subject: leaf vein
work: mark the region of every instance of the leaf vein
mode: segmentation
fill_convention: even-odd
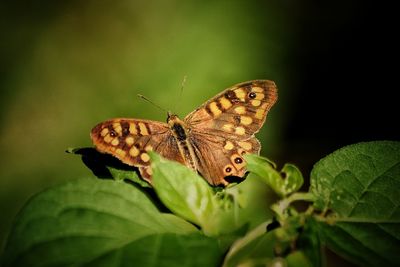
[[[400,164],[400,163],[395,163],[390,167],[386,169],[380,174],[375,177],[375,179],[371,179],[368,183],[364,188],[362,192],[356,198],[356,202],[354,206],[351,209],[349,213],[349,216],[351,216],[357,206],[357,203],[359,203],[364,194],[368,191],[370,186],[380,179],[384,178],[384,174],[385,174],[393,168]],[[358,179],[354,174],[354,178],[355,176],[358,181]]]

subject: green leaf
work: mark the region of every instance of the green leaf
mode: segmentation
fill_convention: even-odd
[[[313,265],[309,259],[304,252],[300,251],[296,251],[294,252],[289,254],[285,259],[288,267],[315,267],[320,265]]]
[[[5,248],[3,266],[63,266],[75,264],[82,265],[89,262],[98,261],[110,254],[119,256],[128,247],[130,251],[142,246],[139,241],[152,235],[154,240],[158,240],[157,235],[168,233],[183,235],[199,232],[192,225],[173,215],[166,215],[160,212],[146,194],[137,188],[125,183],[106,180],[85,179],[71,182],[45,191],[32,198],[22,210],[17,217]],[[215,241],[198,234],[190,237],[196,246],[207,246]],[[122,266],[132,263],[120,262],[122,263],[108,266]],[[177,243],[181,242],[181,237],[175,237]],[[209,252],[212,256],[216,252]],[[190,258],[194,255],[186,255]]]
[[[281,225],[275,221],[268,221],[261,224],[257,227],[247,233],[247,235],[237,240],[231,247],[225,258],[223,267],[243,266],[275,266],[274,263],[282,263],[278,266],[321,266],[318,235],[313,230],[313,220],[309,220],[308,217],[300,216],[291,217]]]
[[[318,227],[316,222],[312,216],[306,216],[304,224],[300,232],[298,239],[296,243],[296,247],[301,251],[301,255],[297,255],[293,258],[302,257],[304,266],[312,266],[316,267],[319,266],[323,266],[322,262],[321,249],[321,245],[318,233]],[[293,261],[293,265],[289,264],[289,266],[296,266],[295,263],[297,261]],[[289,255],[287,259],[289,263]]]
[[[280,196],[283,197],[288,195],[299,190],[303,183],[303,177],[299,169],[295,166],[291,164],[286,163],[279,173],[276,169],[276,164],[269,160],[265,158],[258,156],[254,154],[249,154],[244,156],[247,162],[247,167],[250,172],[254,172]],[[282,174],[284,177],[283,179]]]
[[[272,221],[268,221],[261,224],[252,230],[245,236],[239,239],[232,245],[225,258],[223,265],[223,267],[232,267],[241,265],[241,264],[258,261],[269,262],[274,258],[274,246],[277,241],[276,235],[272,232],[267,233],[267,227]]]
[[[288,195],[299,190],[303,184],[304,182],[303,176],[299,169],[294,165],[289,163],[286,163],[283,167],[281,171],[281,173],[283,173],[285,178],[283,184],[283,189],[284,187],[283,194]]]
[[[151,185],[142,179],[138,176],[137,172],[130,170],[124,170],[111,167],[108,166],[107,168],[110,172],[110,173],[113,178],[114,179],[118,181],[123,181],[128,180],[137,184],[138,184],[143,187],[151,188]]]
[[[203,231],[207,233],[213,232],[211,224],[209,219],[214,215],[217,208],[217,204],[214,198],[211,188],[204,179],[188,168],[179,163],[163,159],[157,153],[150,153],[152,162],[153,176],[153,185],[157,194],[166,207],[167,207],[176,214],[202,227]]]
[[[329,155],[317,163],[312,170],[310,190],[316,197],[315,208],[330,214],[326,222],[321,220],[318,225],[321,235],[328,246],[351,261],[364,266],[400,266],[400,258],[400,203],[399,192],[400,184],[400,142],[384,141],[379,141],[355,144],[345,147]]]
[[[265,189],[258,183],[254,186],[255,179],[250,177],[238,185],[223,189],[217,190],[209,185],[204,179],[188,168],[179,163],[164,159],[154,153],[150,153],[152,158],[153,180],[153,185],[157,194],[166,207],[178,215],[200,226],[206,235],[217,236],[221,239],[221,246],[230,245],[233,239],[243,235],[250,226],[258,225],[261,222],[272,217],[269,206],[272,201],[269,197],[265,195]]]
[[[215,239],[209,238],[199,234],[181,235],[166,233],[156,234],[143,237],[123,246],[120,249],[112,251],[99,258],[86,263],[84,266],[91,266],[95,267],[104,266],[104,267],[115,266],[127,267],[134,266],[180,267],[189,267],[218,266],[222,258],[222,254]]]
[[[267,186],[254,175],[250,173],[244,181],[233,186],[225,188],[219,193],[221,198],[222,195],[223,201],[219,198],[217,199],[219,208],[219,212],[218,217],[222,217],[221,213],[226,216],[219,222],[222,227],[229,228],[226,226],[233,225],[232,229],[239,227],[245,224],[248,225],[249,229],[253,228],[259,225],[259,224],[272,218],[274,215],[270,208],[271,204],[276,201],[276,196],[268,186]]]

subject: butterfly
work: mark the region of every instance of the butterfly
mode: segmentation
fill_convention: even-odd
[[[260,143],[254,134],[258,132],[264,123],[268,112],[277,100],[277,87],[273,81],[265,80],[253,80],[231,86],[206,102],[189,114],[182,120],[176,115],[168,112],[167,123],[148,120],[127,118],[115,118],[100,123],[91,130],[91,138],[97,150],[102,153],[110,154],[126,164],[137,167],[143,179],[151,183],[152,171],[148,151],[154,151],[165,158],[179,162],[196,171],[213,186],[226,186],[232,181],[232,177],[244,179],[246,172],[246,163],[243,157],[244,153],[252,153],[259,154],[261,147]]]

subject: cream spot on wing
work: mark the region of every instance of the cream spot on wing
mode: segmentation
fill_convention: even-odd
[[[119,148],[117,148],[115,152],[118,156],[123,157],[121,158],[125,157],[126,153],[127,152]]]
[[[112,128],[113,126],[114,131],[118,133],[120,136],[122,132],[122,128],[120,124],[121,123],[115,122],[117,123],[113,123]]]
[[[260,106],[261,102],[260,100],[251,100],[251,104],[254,106]]]
[[[268,103],[264,103],[261,107],[262,109],[266,109],[268,107],[269,103],[267,102]]]
[[[147,145],[145,148],[145,151],[149,151],[153,150],[153,147],[151,145]]]
[[[114,138],[111,142],[111,143],[113,146],[117,146],[119,143],[119,142],[118,138]]]
[[[234,147],[233,143],[229,141],[226,141],[224,148],[224,149],[228,150],[232,150]]]
[[[248,150],[248,151],[252,149],[252,144],[249,142],[244,141],[240,141],[239,143],[238,141],[239,146],[246,150]]]
[[[261,100],[265,98],[265,95],[262,93],[257,93],[256,96],[255,100]]]
[[[234,125],[229,123],[228,124],[224,124],[222,127],[223,130],[227,132],[232,132],[234,127]]]
[[[245,114],[246,112],[246,108],[244,106],[240,106],[238,107],[237,107],[234,109],[235,113],[239,114],[242,115],[240,114]]]
[[[264,91],[263,88],[259,87],[255,87],[257,86],[253,87],[252,86],[252,91],[255,92],[260,93]]]
[[[222,112],[218,107],[216,102],[211,102],[209,105],[211,111],[215,117],[219,116]]]
[[[131,136],[127,137],[125,140],[126,144],[130,146],[134,144],[134,138]]]
[[[243,101],[244,101],[246,94],[246,92],[241,88],[237,89],[234,90],[234,91],[236,95],[236,97]]]
[[[146,153],[142,153],[140,156],[141,160],[144,162],[148,162],[150,159],[149,155]]]
[[[147,170],[146,171],[149,176],[152,176],[153,173],[151,168],[150,167],[145,169]]]
[[[129,154],[133,157],[137,157],[139,154],[139,150],[134,146],[129,150]]]
[[[235,134],[242,135],[246,134],[245,133],[245,128],[243,127],[236,127],[235,132]]]
[[[223,97],[219,99],[219,101],[221,105],[225,110],[229,109],[232,105],[232,104],[227,98]]]
[[[265,110],[261,108],[260,108],[256,110],[255,118],[262,120],[264,118],[264,114]]]
[[[139,125],[140,133],[141,135],[146,136],[144,135],[149,135],[147,128],[145,124],[141,122],[139,122],[138,125]]]
[[[106,143],[110,143],[114,138],[109,135],[108,135],[103,139]]]
[[[245,116],[240,116],[240,123],[244,125],[250,125],[253,121],[251,117]]]
[[[134,135],[137,135],[137,131],[136,126],[133,122],[130,122],[129,125],[129,132]]]
[[[104,128],[100,131],[102,132],[100,133],[102,137],[105,137],[109,132],[108,128]]]

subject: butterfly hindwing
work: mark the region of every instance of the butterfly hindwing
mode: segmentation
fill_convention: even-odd
[[[194,149],[193,150],[198,162],[198,170],[205,179],[212,185],[221,185],[225,186],[229,183],[226,178],[230,176],[244,177],[246,172],[246,165],[243,156],[246,153],[250,153],[259,154],[260,148],[261,147],[259,141],[254,137],[245,141],[229,140],[222,137],[212,137],[200,134],[192,136],[191,141]]]

